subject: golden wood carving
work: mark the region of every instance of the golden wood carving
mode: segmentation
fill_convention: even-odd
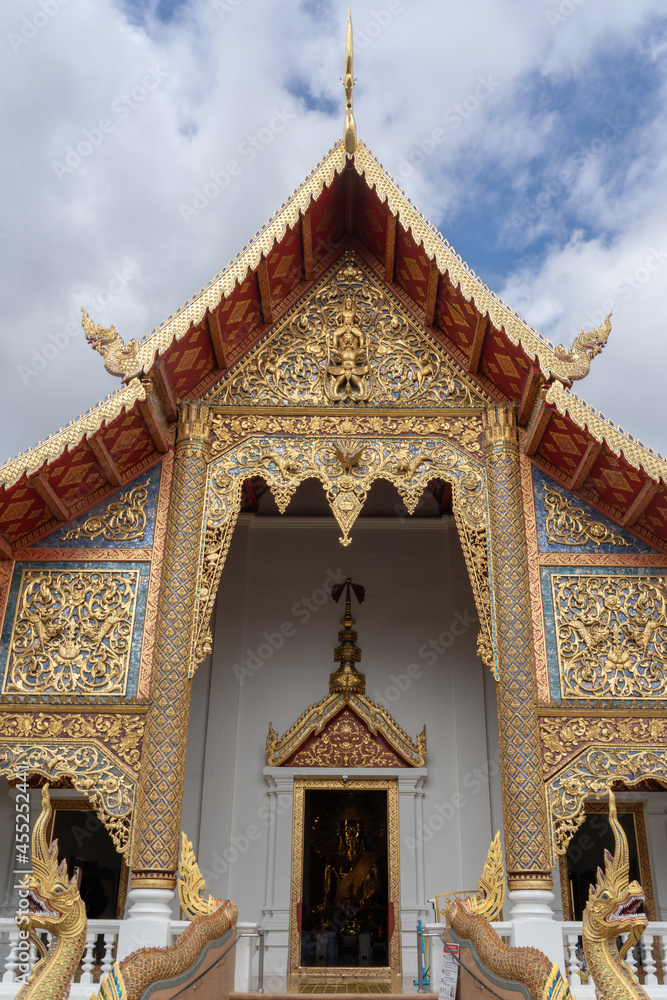
[[[132,884],[155,888],[174,888],[177,865],[191,687],[190,682],[197,585],[197,570],[201,555],[207,466],[205,456],[207,448],[209,410],[206,403],[179,403],[179,422],[156,633],[151,690],[151,704],[147,715],[135,840],[132,852]]]
[[[489,290],[399,189],[362,141],[358,141],[351,165],[386,204],[405,231],[409,231],[417,244],[422,244],[441,274],[447,272],[453,285],[459,286],[466,300],[473,303],[482,315],[488,314],[495,328],[504,330],[511,343],[522,346],[529,358],[536,358],[545,376],[551,371],[560,378],[570,378],[572,365],[558,360],[553,346]],[[208,310],[213,311],[260,262],[276,243],[280,242],[289,228],[300,225],[300,215],[347,166],[345,144],[340,140],[328,153],[288,200],[257,234],[244,250],[209,283],[140,343],[136,361],[136,370],[150,371],[156,357],[185,335],[190,327],[199,325]],[[132,379],[128,385],[114,393],[100,405],[36,447],[5,463],[0,469],[0,483],[10,485],[56,458],[68,447],[73,448],[85,437],[95,433],[147,395],[139,379]],[[588,428],[597,440],[604,439],[615,455],[623,451],[627,460],[636,468],[643,468],[656,482],[667,476],[667,464],[663,458],[635,441],[555,381],[550,387],[546,402],[556,405],[560,412],[568,411],[579,428]]]
[[[56,570],[27,569],[22,572],[17,607],[9,647],[3,693],[56,694],[73,692],[87,696],[125,694],[139,582],[139,570],[109,570],[101,569]]]
[[[425,729],[419,734],[415,743],[399,726],[389,712],[362,693],[332,693],[306,710],[280,739],[270,724],[266,745],[267,766],[283,766],[303,745],[310,737],[323,731],[331,721],[340,715],[341,722],[348,723],[348,716],[353,713],[361,721],[363,732],[375,735],[379,734],[405,763],[416,768],[425,765],[427,750]],[[370,758],[368,739],[364,738],[360,744],[355,740],[350,740],[350,759],[366,752]],[[324,752],[334,752],[331,740],[327,739]],[[350,763],[349,766],[371,766],[370,764]],[[298,764],[315,763],[305,759]],[[381,766],[395,766],[395,759],[392,764]],[[315,751],[315,760],[320,756]],[[344,755],[344,748],[338,756]]]
[[[665,669],[667,662],[667,577],[661,576],[555,574],[551,577],[561,690],[563,698],[664,698],[667,688]]]
[[[297,751],[290,761],[290,766],[339,767],[404,767],[406,763],[388,748],[383,747],[371,733],[349,709],[343,709],[320,736],[316,737],[310,745]]]
[[[107,829],[118,852],[123,854],[128,852],[136,789],[136,775],[130,776],[99,743],[93,740],[69,740],[37,741],[33,739],[21,740],[9,740],[2,738],[0,742],[0,774],[10,779],[23,772],[39,775],[54,784],[68,778],[73,788],[85,795],[100,820]]]
[[[178,894],[181,911],[192,921],[201,916],[206,916],[214,912],[220,904],[220,900],[210,895],[204,896],[205,890],[205,882],[198,865],[191,840],[182,832],[181,839],[181,850],[178,869]]]
[[[223,407],[212,407],[212,421],[213,437],[209,446],[214,459],[242,441],[258,434],[266,436],[286,434],[309,437],[314,435],[327,437],[348,436],[365,436],[408,437],[437,436],[449,439],[458,449],[481,462],[482,454],[482,416],[474,411],[454,415],[444,410],[441,415],[433,411],[425,413],[416,412],[400,414],[386,410],[379,413],[346,412],[333,414],[322,410],[312,415],[306,412],[293,414],[253,412],[244,407],[239,415]]]
[[[536,684],[532,637],[528,568],[515,411],[509,405],[490,408],[485,414],[489,533],[492,565],[494,621],[498,654],[498,712],[508,885],[512,889],[551,887],[551,870],[544,785],[540,762],[539,732],[536,714]]]
[[[297,306],[233,373],[208,395],[218,405],[286,406],[433,406],[447,408],[484,407],[489,400],[426,333],[354,253],[350,252],[316,285],[312,294]]]
[[[65,540],[85,538],[92,540],[101,537],[108,541],[120,541],[143,540],[146,524],[146,508],[148,500],[148,480],[121,495],[119,499],[109,504],[102,515],[88,517],[84,523],[65,534]]]
[[[567,381],[573,381],[582,379],[588,374],[592,360],[600,353],[606,344],[611,330],[611,311],[600,326],[586,333],[582,328],[574,340],[569,350],[562,345],[557,346],[554,351],[556,357],[561,364],[560,369],[552,368],[556,376]]]
[[[667,787],[667,750],[617,748],[606,746],[588,749],[571,764],[552,777],[546,786],[552,832],[553,858],[555,864],[556,856],[564,854],[572,837],[582,822],[585,814],[585,800],[589,795],[602,795],[617,782],[629,789],[652,779]]]
[[[357,643],[356,623],[351,614],[351,591],[353,587],[360,602],[364,600],[364,592],[348,578],[345,583],[346,591],[345,609],[333,658],[338,667],[329,675],[329,696],[305,711],[280,740],[270,723],[266,746],[267,764],[271,766],[288,765],[292,766],[349,767],[383,767],[424,766],[427,751],[425,726],[414,744],[388,711],[367,698],[365,691],[365,675],[356,668],[363,655]],[[336,601],[340,598],[342,589],[332,593]]]
[[[231,417],[220,410],[213,410],[210,451],[213,457],[208,476],[204,551],[201,569],[197,626],[193,644],[193,667],[207,655],[209,626],[215,596],[240,507],[244,479],[260,474],[270,487],[280,510],[284,511],[300,483],[310,478],[320,479],[341,529],[343,544],[349,544],[349,533],[373,482],[380,477],[394,483],[408,511],[414,510],[429,479],[440,477],[453,484],[453,508],[480,620],[478,651],[484,663],[491,668],[493,662],[483,467],[468,455],[468,450],[479,447],[479,418],[471,418],[468,427],[462,418],[422,421],[413,416],[404,421],[374,417],[345,416],[342,420],[334,418],[333,427],[338,434],[357,431],[355,436],[327,438],[320,435],[331,426],[327,417]],[[388,424],[395,435],[404,424],[424,431],[440,425],[440,435],[432,437],[377,437]],[[463,425],[466,430],[465,451],[442,434],[455,434]],[[250,437],[255,427],[267,433]],[[241,442],[233,444],[236,433],[244,436]],[[369,434],[369,439],[358,435],[360,428]],[[296,429],[303,437],[292,436]]]
[[[540,728],[544,769],[546,774],[552,774],[577,753],[590,745],[624,747],[628,748],[640,746],[644,748],[651,746],[667,750],[667,721],[660,717],[621,716],[605,716],[595,717],[550,716],[540,718]]]
[[[88,344],[103,357],[105,369],[112,375],[123,378],[138,371],[136,361],[139,350],[139,343],[133,339],[126,345],[112,324],[108,329],[93,322],[85,309],[81,306],[82,318],[82,324]]]
[[[345,69],[342,81],[345,91],[345,106],[343,143],[347,154],[352,155],[356,151],[357,137],[356,127],[353,110],[353,89],[356,82],[353,73],[353,40],[351,14],[348,7],[348,13],[346,39]]]
[[[563,545],[581,546],[591,542],[597,544],[608,544],[628,547],[632,544],[621,535],[614,532],[601,522],[593,520],[587,511],[575,505],[556,490],[546,490],[544,497],[546,516],[545,526],[548,542]]]
[[[37,740],[49,740],[62,739],[83,741],[92,739],[102,741],[115,756],[133,771],[139,773],[140,747],[145,725],[145,715],[115,714],[99,714],[95,709],[95,714],[66,713],[54,715],[40,712],[32,713],[0,713],[0,740],[16,739],[24,741],[30,738]]]
[[[344,975],[352,978],[385,983],[395,992],[400,992],[401,980],[400,940],[401,936],[400,917],[400,882],[398,804],[398,785],[396,779],[349,779],[344,783],[342,779],[302,779],[296,778],[294,782],[294,810],[292,842],[289,960],[289,990],[296,990],[302,980],[323,981]],[[301,967],[301,943],[298,929],[297,908],[303,897],[304,838],[304,817],[305,793],[307,789],[387,790],[387,834],[389,882],[388,897],[394,912],[394,930],[389,946],[389,967],[350,966],[340,969],[323,966]]]

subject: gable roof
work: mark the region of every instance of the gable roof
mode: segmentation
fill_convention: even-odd
[[[623,526],[667,552],[667,462],[605,419],[568,390],[568,369],[551,344],[483,284],[398,187],[361,141],[353,158],[347,155],[342,142],[338,142],[279,210],[224,270],[142,341],[126,385],[41,444],[0,466],[0,556],[7,558],[95,504],[160,459],[172,447],[177,398],[200,398],[257,344],[347,246],[353,246],[410,311],[492,398],[517,402],[524,450],[539,466]]]

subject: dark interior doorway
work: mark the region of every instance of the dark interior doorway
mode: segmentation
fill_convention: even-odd
[[[597,882],[597,867],[604,867],[605,849],[614,854],[614,839],[608,818],[608,807],[604,804],[591,804],[586,806],[586,817],[569,844],[566,855],[567,871],[567,897],[563,899],[564,919],[581,920],[588,898],[590,886]],[[630,880],[637,880],[642,886],[647,898],[647,912],[650,919],[655,919],[653,912],[653,898],[643,817],[640,804],[617,802],[618,820],[627,837],[630,861]]]
[[[387,966],[391,932],[388,881],[387,791],[382,790],[309,789],[305,794],[303,895],[301,929],[301,966]]]
[[[88,919],[122,919],[127,885],[126,872],[122,857],[116,850],[110,835],[95,813],[80,800],[55,800],[51,801],[54,812],[52,839],[57,839],[59,856],[66,861],[70,877],[78,871],[80,875],[80,893],[85,905]]]

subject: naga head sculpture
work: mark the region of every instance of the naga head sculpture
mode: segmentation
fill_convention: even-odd
[[[76,877],[69,879],[65,860],[58,865],[58,846],[56,841],[49,844],[47,833],[51,822],[52,812],[49,794],[49,785],[42,787],[42,810],[34,825],[32,836],[32,874],[29,880],[29,897],[32,911],[26,916],[32,930],[43,930],[60,937],[79,935],[86,926],[86,916],[85,907],[79,893]]]
[[[104,357],[110,344],[119,340],[119,336],[113,325],[107,328],[93,322],[84,307],[80,307],[83,315],[82,322],[87,342],[99,353]]]
[[[605,870],[598,868],[597,884],[590,886],[589,897],[583,915],[583,940],[598,941],[605,939],[614,939],[619,935],[630,934],[621,951],[621,959],[627,953],[628,949],[636,943],[644,932],[648,922],[645,912],[645,895],[638,881],[629,882],[629,853],[627,839],[618,819],[614,795],[610,788],[609,793],[609,822],[614,836],[615,846],[614,856],[605,850]]]

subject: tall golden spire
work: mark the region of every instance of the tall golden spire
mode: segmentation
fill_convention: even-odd
[[[356,126],[353,111],[353,88],[356,81],[353,74],[353,42],[351,13],[348,7],[345,64],[344,75],[342,81],[345,91],[344,141],[346,153],[353,155],[356,149]]]

